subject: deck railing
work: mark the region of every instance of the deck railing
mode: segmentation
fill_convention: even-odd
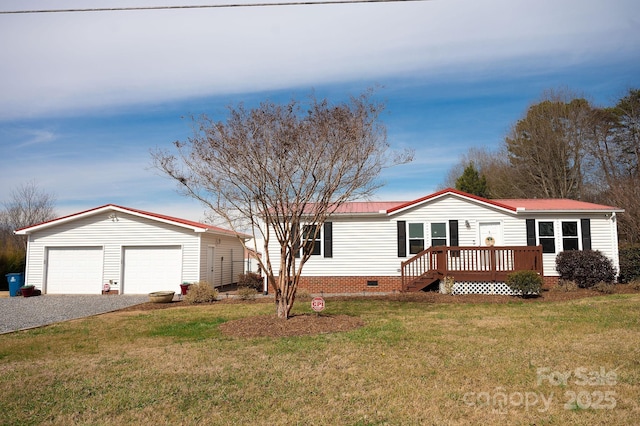
[[[440,278],[446,276],[453,276],[455,281],[496,282],[504,282],[508,274],[518,270],[533,270],[543,275],[542,256],[542,246],[463,247],[435,246],[422,251],[409,260],[402,262],[401,268],[403,291],[413,282],[424,277]]]

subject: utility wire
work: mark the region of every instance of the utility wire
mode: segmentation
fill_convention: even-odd
[[[235,3],[211,5],[192,5],[154,6],[124,7],[102,8],[81,8],[59,9],[26,10],[4,11],[0,11],[0,14],[30,14],[53,13],[97,12],[128,11],[162,10],[183,9],[202,9],[225,8],[265,7],[288,6],[302,6],[321,5],[344,4],[373,3],[393,3],[433,1],[431,0],[338,0],[334,1],[328,0],[320,0],[318,1],[286,2],[260,3]]]

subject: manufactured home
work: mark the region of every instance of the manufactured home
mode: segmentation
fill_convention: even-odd
[[[487,199],[452,189],[446,189],[409,202],[353,202],[342,205],[322,226],[315,241],[305,245],[313,250],[311,258],[304,264],[300,286],[313,293],[346,293],[416,291],[433,288],[447,275],[456,281],[455,293],[513,294],[504,282],[508,273],[521,269],[530,269],[539,272],[547,284],[557,282],[558,274],[555,268],[556,255],[565,250],[599,250],[618,268],[618,244],[616,215],[624,210],[613,207],[566,199]],[[267,250],[274,256],[280,252],[274,242]]]

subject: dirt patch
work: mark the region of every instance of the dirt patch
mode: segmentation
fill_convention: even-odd
[[[347,331],[358,328],[364,325],[363,321],[359,318],[346,315],[303,314],[295,315],[286,321],[277,318],[275,314],[250,317],[224,323],[219,327],[225,335],[240,337],[279,337],[309,335]],[[489,295],[446,295],[434,292],[400,293],[384,296],[343,296],[331,297],[331,300],[353,300],[359,298],[421,303],[448,304],[467,303],[471,304],[484,303],[494,303],[498,304],[518,302],[531,303],[560,302],[598,296],[603,294],[594,290],[582,289],[566,292],[544,289],[539,297],[521,298],[511,296]],[[176,301],[169,303],[145,303],[126,308],[120,311],[144,311],[179,307],[200,306],[204,304],[189,305],[182,301]],[[233,298],[224,299],[207,304],[268,303],[273,303],[273,297],[265,297],[254,300],[246,301]],[[619,294],[632,293],[639,293],[627,285],[616,285],[615,293]],[[306,301],[297,301],[297,303],[309,303]]]

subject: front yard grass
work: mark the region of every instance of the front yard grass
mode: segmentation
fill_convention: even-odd
[[[437,304],[369,299],[327,300],[326,315],[348,314],[362,318],[366,326],[349,332],[285,338],[235,338],[222,335],[219,325],[230,320],[273,313],[272,304],[218,304],[151,311],[113,313],[0,336],[0,425],[56,424],[238,424],[303,425],[548,424],[635,424],[640,415],[640,294],[606,296],[554,303],[462,304]],[[311,312],[308,303],[297,302],[294,312]]]

